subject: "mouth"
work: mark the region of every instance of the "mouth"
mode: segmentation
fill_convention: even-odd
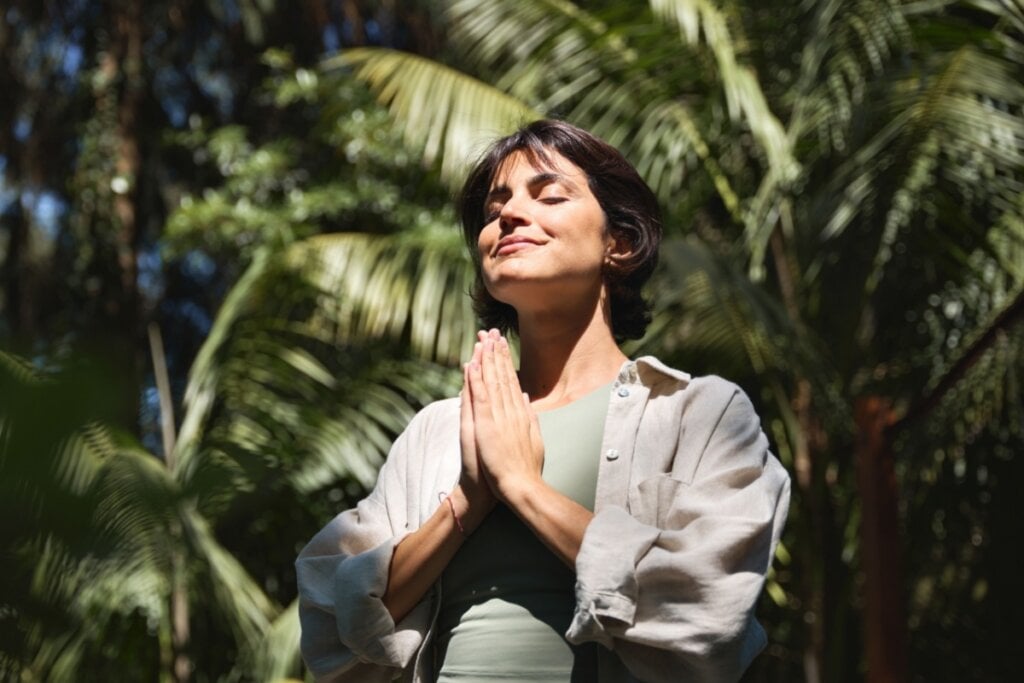
[[[495,256],[502,256],[509,255],[541,245],[541,242],[532,239],[524,236],[511,235],[501,239],[497,244],[495,251]]]

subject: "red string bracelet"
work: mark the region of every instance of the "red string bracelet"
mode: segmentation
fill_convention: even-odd
[[[449,495],[442,491],[438,494],[440,503],[441,502],[447,501],[455,522],[461,534],[465,537],[466,533],[462,523],[458,515],[455,510],[453,502],[451,500]]]

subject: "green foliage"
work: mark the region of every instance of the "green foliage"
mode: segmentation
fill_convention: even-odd
[[[206,180],[200,188],[181,187],[178,208],[168,218],[164,243],[169,258],[199,249],[236,269],[247,265],[261,248],[278,251],[312,235],[334,232],[389,233],[412,229],[442,229],[452,225],[452,213],[445,196],[413,154],[407,152],[398,136],[390,130],[385,112],[343,73],[323,74],[295,66],[286,52],[269,51],[263,60],[271,70],[257,97],[280,123],[257,140],[246,127],[235,124],[207,131],[198,120],[190,131],[172,135],[169,141],[186,147]],[[287,122],[304,126],[303,136],[295,136]]]
[[[1012,485],[1021,477],[1024,242],[1022,178],[1024,15],[1014,3],[871,0],[757,3],[655,0],[643,6],[546,0],[445,3],[444,62],[390,49],[348,49],[314,67],[321,45],[290,5],[260,2],[150,6],[141,14],[169,31],[150,35],[142,71],[101,69],[101,54],[121,44],[100,14],[77,17],[95,36],[78,90],[52,75],[61,62],[48,53],[42,12],[27,2],[4,18],[21,28],[15,52],[0,28],[0,74],[17,74],[2,112],[29,117],[36,127],[25,145],[0,130],[5,166],[0,193],[67,178],[69,217],[47,251],[31,214],[6,210],[3,281],[5,328],[41,331],[36,349],[70,348],[77,318],[117,332],[118,372],[91,370],[65,351],[34,363],[0,352],[0,528],[6,580],[0,591],[0,677],[39,680],[169,678],[175,653],[189,656],[198,680],[269,680],[301,674],[292,561],[300,547],[327,519],[365,494],[393,439],[419,406],[454,392],[475,324],[467,296],[473,274],[449,202],[466,163],[494,136],[541,115],[560,114],[620,146],[657,192],[668,218],[661,263],[651,285],[655,318],[646,338],[629,346],[696,373],[721,373],[749,390],[778,455],[794,475],[794,507],[760,611],[772,643],[749,680],[859,680],[864,668],[864,579],[856,405],[878,396],[894,407],[888,436],[900,485],[912,668],[923,681],[1009,679],[1017,608],[1019,561],[1006,551],[1022,533]],[[212,260],[217,315],[190,368],[176,442],[162,462],[121,429],[129,400],[108,388],[114,376],[137,395],[136,346],[137,249],[149,239],[171,267],[199,254]],[[149,90],[134,139],[125,126],[133,87],[168,77],[189,96],[187,126],[170,126],[157,109],[180,103]],[[190,633],[180,653],[172,645],[173,594],[186,593]],[[32,146],[62,127],[76,127],[50,168]],[[198,54],[180,53],[191,23],[215,35]],[[125,141],[142,140],[137,176],[123,174]],[[47,268],[66,274],[63,290],[30,287]],[[29,325],[36,310],[55,311],[42,328]],[[71,33],[71,15],[51,30]]]

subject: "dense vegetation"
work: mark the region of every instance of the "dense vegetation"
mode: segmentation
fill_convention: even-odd
[[[292,560],[313,531],[364,493],[395,436],[418,406],[454,392],[475,324],[466,295],[471,276],[449,201],[463,168],[489,138],[535,116],[559,115],[620,146],[657,191],[668,220],[662,262],[652,282],[655,322],[629,354],[652,353],[692,373],[720,373],[746,387],[795,486],[790,521],[758,612],[772,643],[746,676],[750,681],[985,681],[1014,679],[1015,625],[1024,616],[1014,487],[1024,473],[1024,7],[1012,0],[741,2],[722,0],[651,0],[649,4],[555,0],[440,1],[96,0],[50,3],[9,0],[0,8],[0,494],[0,678],[7,680],[270,680],[301,677]]]

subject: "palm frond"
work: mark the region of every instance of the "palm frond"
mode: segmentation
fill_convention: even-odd
[[[454,395],[458,390],[458,372],[417,361],[390,361],[379,365],[364,377],[349,378],[347,391],[359,399],[341,405],[317,423],[317,428],[310,433],[307,448],[308,453],[288,475],[293,486],[300,493],[317,491],[337,481],[354,480],[367,490],[371,487],[396,435],[406,426],[417,408],[437,398]]]
[[[189,371],[189,379],[183,400],[185,411],[176,441],[174,462],[179,471],[188,467],[194,456],[203,434],[203,428],[213,406],[217,387],[221,377],[221,368],[218,362],[228,337],[236,321],[250,303],[249,299],[263,276],[270,259],[269,250],[261,250],[254,255],[252,263],[225,298],[212,327]]]
[[[925,85],[918,76],[899,87],[892,106],[900,113],[835,174],[832,188],[845,187],[842,200],[834,204],[823,224],[822,239],[827,240],[840,236],[855,220],[865,220],[865,207],[886,206],[873,265],[864,285],[867,293],[871,293],[881,279],[899,233],[907,227],[912,216],[919,215],[931,192],[952,190],[966,193],[960,200],[969,205],[971,179],[986,175],[989,188],[985,195],[990,206],[1005,211],[1017,206],[1020,191],[1013,176],[1024,164],[1024,122],[1000,109],[1024,106],[1024,88],[1012,75],[1014,66],[966,45],[949,56],[942,70]],[[948,224],[952,245],[969,236],[954,224]],[[894,178],[888,170],[898,158],[900,177]],[[882,174],[886,174],[886,183],[878,182]],[[940,216],[937,225],[944,225]]]
[[[693,108],[691,100],[703,101],[699,94],[684,91],[699,75],[699,70],[690,65],[697,60],[678,59],[678,52],[685,49],[674,32],[660,32],[644,15],[613,26],[576,4],[562,0],[535,0],[489,3],[484,7],[469,0],[451,3],[448,14],[465,63],[482,72],[493,74],[498,87],[517,97],[538,103],[543,112],[553,112],[586,127],[628,156],[665,204],[675,204],[692,168],[701,164],[735,220],[740,221],[740,202],[730,180],[719,163],[701,121],[707,113]],[[642,34],[644,52],[629,44],[630,34]],[[673,67],[668,73],[652,74],[648,69],[652,63]],[[502,40],[509,35],[521,36],[515,41]]]
[[[462,62],[498,76],[495,83],[497,87],[525,101],[543,101],[546,111],[559,111],[581,94],[603,81],[611,72],[636,63],[640,55],[627,44],[621,30],[615,30],[596,15],[567,0],[524,0],[520,2],[498,1],[481,5],[471,0],[456,0],[448,5],[446,14],[452,26],[452,34]]]
[[[256,653],[277,611],[266,595],[236,558],[216,540],[206,520],[193,511],[188,511],[184,516],[185,531],[198,558],[202,560],[213,590],[213,596],[221,613],[228,616],[227,621],[244,654]]]
[[[423,157],[429,164],[440,158],[442,178],[453,184],[460,182],[468,164],[483,151],[486,142],[540,116],[532,107],[492,86],[436,62],[411,54],[383,48],[360,48],[347,51],[324,62],[322,68],[350,67],[357,78],[367,83],[402,125],[403,135],[408,144],[422,150]]]
[[[873,79],[879,76],[907,41],[909,30],[900,7],[890,0],[862,0],[853,4],[837,0],[825,0],[813,4],[814,9],[802,47],[799,74],[793,87],[788,89],[782,105],[790,107],[785,134],[792,145],[798,144],[810,134],[816,135],[816,144],[806,145],[809,152],[802,158],[804,174],[817,174],[815,163],[820,156],[847,152],[850,146],[850,129],[855,112],[862,113],[864,100]],[[765,257],[768,241],[778,222],[781,205],[790,187],[802,184],[770,168],[763,176],[744,216],[745,238],[750,252],[749,271],[752,278],[759,280],[765,275]],[[853,207],[860,206],[869,183],[846,184],[849,193],[837,218],[841,221],[851,217]],[[876,149],[884,149],[889,140],[883,136],[867,145]],[[863,157],[866,150],[860,149],[855,152]]]
[[[298,600],[294,601],[276,617],[267,631],[257,653],[250,671],[243,671],[255,680],[273,682],[285,679],[298,669],[300,661],[300,625],[298,615]]]
[[[371,485],[391,442],[420,405],[458,390],[451,371],[435,364],[451,365],[468,354],[476,322],[467,295],[474,274],[458,233],[447,229],[414,231],[397,235],[340,234],[324,235],[299,243],[283,254],[258,258],[230,295],[193,370],[189,395],[198,398],[188,405],[182,436],[180,482],[200,498],[200,510],[214,517],[240,495],[253,492],[269,479],[307,492],[338,481],[355,481],[365,487]],[[408,348],[414,358],[398,363],[388,360],[385,348]]]
[[[471,348],[475,319],[467,294],[472,287],[473,270],[459,233],[451,230],[384,236],[350,233],[320,236],[307,241],[302,248],[293,252],[294,263],[310,262],[306,275],[317,288],[333,297],[335,305],[313,319],[311,325],[329,318],[338,343],[384,338],[399,339],[408,334],[412,350],[418,357],[452,363],[467,356]]]
[[[751,68],[740,64],[737,59],[735,45],[725,16],[710,0],[651,0],[650,4],[656,15],[675,24],[688,44],[697,44],[701,37],[714,56],[718,79],[724,92],[730,116],[733,120],[744,120],[750,128],[752,135],[764,151],[768,162],[768,168],[785,181],[793,180],[800,169],[793,152],[792,143],[779,119],[772,111],[756,75]]]
[[[840,431],[848,429],[849,413],[837,391],[838,383],[822,344],[812,331],[789,317],[781,305],[745,275],[739,265],[713,253],[696,239],[666,239],[653,292],[654,314],[650,330],[641,348],[651,344],[663,355],[697,374],[718,373],[737,379],[748,378],[770,386],[786,377],[798,376],[812,382],[822,415]],[[776,413],[783,415],[791,411],[784,391],[774,396],[779,403]]]
[[[803,45],[798,79],[790,95],[791,112],[786,134],[795,143],[809,133],[817,135],[820,150],[846,151],[848,147],[851,121],[867,94],[871,80],[881,74],[908,41],[910,30],[901,5],[891,0],[860,0],[853,4],[839,0],[826,0],[816,3],[807,41]]]

